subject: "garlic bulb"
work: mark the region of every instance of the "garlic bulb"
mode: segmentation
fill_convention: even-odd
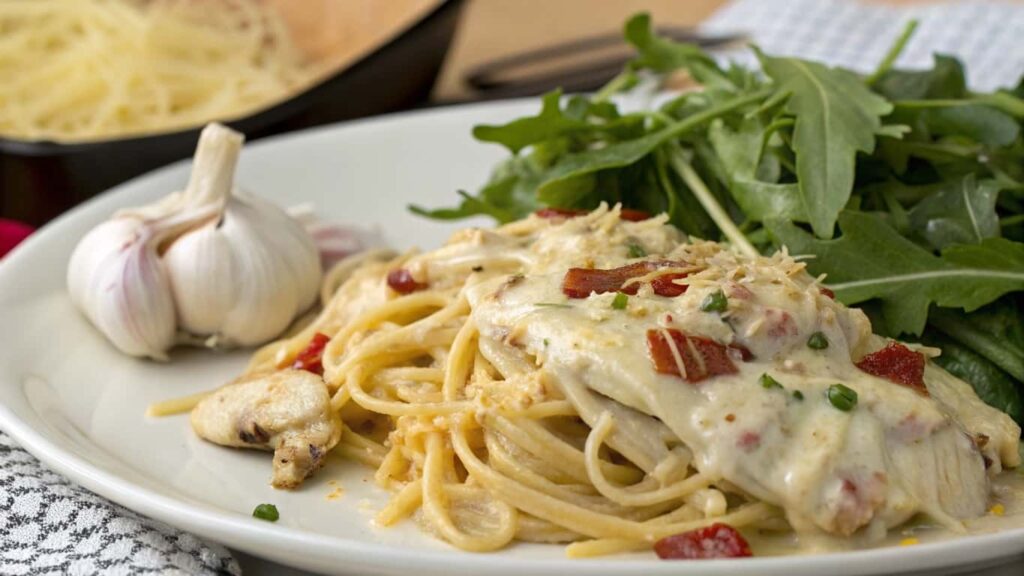
[[[192,173],[186,189],[143,207],[122,211],[89,232],[80,242],[71,257],[67,281],[71,298],[90,320],[117,348],[128,355],[165,359],[167,350],[177,343],[201,340],[210,346],[247,346],[262,343],[280,334],[316,300],[322,271],[316,245],[303,226],[281,209],[264,200],[233,190],[234,171],[244,137],[217,123],[204,128],[195,155]]]

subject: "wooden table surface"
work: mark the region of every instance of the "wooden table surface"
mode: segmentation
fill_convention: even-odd
[[[695,26],[726,4],[727,0],[466,0],[458,29],[440,76],[434,88],[433,99],[439,101],[472,99],[475,94],[463,81],[467,71],[496,58],[577,38],[606,33],[617,33],[626,19],[635,12],[648,11],[657,25],[670,26]],[[935,2],[940,0],[869,0],[875,3],[900,4]]]

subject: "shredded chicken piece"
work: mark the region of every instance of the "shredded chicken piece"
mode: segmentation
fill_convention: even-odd
[[[225,446],[274,450],[272,485],[277,488],[296,488],[322,465],[327,452],[338,443],[342,430],[340,418],[331,409],[327,387],[319,376],[302,370],[286,370],[278,372],[245,376],[221,388],[198,404],[191,414],[191,423],[197,435],[206,440]]]

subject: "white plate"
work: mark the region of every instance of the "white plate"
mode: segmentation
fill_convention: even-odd
[[[82,234],[119,207],[136,205],[183,186],[190,166],[182,162],[127,184],[67,214],[39,232],[0,264],[0,426],[42,461],[82,485],[129,508],[238,549],[296,567],[319,571],[427,576],[444,574],[629,575],[673,574],[766,575],[858,575],[922,571],[946,573],[1007,561],[1024,553],[1024,529],[942,543],[810,557],[764,558],[698,563],[660,562],[648,556],[567,561],[560,546],[519,545],[493,555],[460,552],[424,535],[409,522],[391,529],[374,528],[369,521],[387,496],[370,483],[368,470],[355,463],[333,461],[299,492],[274,491],[268,484],[271,463],[267,454],[221,448],[195,439],[185,417],[151,420],[142,414],[150,402],[209,389],[229,379],[243,367],[247,353],[217,354],[194,350],[175,353],[168,365],[130,359],[115,352],[74,310],[63,288],[68,254]],[[327,219],[380,226],[387,240],[397,247],[438,245],[455,226],[426,221],[407,213],[405,204],[448,205],[456,201],[455,189],[478,186],[503,150],[474,143],[469,134],[474,123],[502,121],[537,109],[536,102],[506,102],[392,116],[271,139],[245,148],[237,175],[243,187],[286,205],[312,201]],[[273,501],[282,513],[275,525],[250,518],[254,505]],[[345,494],[330,501],[334,478]]]

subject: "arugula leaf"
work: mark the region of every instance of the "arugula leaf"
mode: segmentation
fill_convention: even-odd
[[[622,168],[638,161],[669,140],[681,136],[689,130],[693,130],[715,118],[761,100],[768,95],[768,91],[762,90],[743,96],[734,98],[724,103],[713,106],[647,135],[636,139],[612,144],[604,147],[565,155],[550,169],[539,186],[538,193],[544,195],[546,189],[561,185],[567,181],[603,170]]]
[[[430,211],[412,206],[415,212],[443,220],[484,214],[504,222],[524,217],[542,205],[588,210],[603,202],[668,215],[672,224],[697,238],[724,238],[748,255],[781,243],[796,253],[818,256],[807,263],[812,273],[825,273],[841,301],[864,305],[880,333],[927,333],[947,351],[941,363],[972,383],[985,400],[1020,418],[1024,362],[1024,81],[1013,89],[980,94],[968,91],[963,66],[954,58],[937,54],[930,70],[907,71],[891,69],[914,30],[911,23],[871,74],[864,78],[852,72],[794,58],[775,58],[758,53],[765,75],[741,66],[721,67],[700,48],[655,35],[648,15],[638,15],[627,22],[623,33],[638,52],[624,70],[595,94],[562,98],[558,91],[544,95],[538,113],[502,125],[477,127],[473,134],[481,141],[502,144],[511,153],[474,197],[464,192],[458,207]],[[682,68],[704,86],[680,95],[657,109],[623,115],[609,97],[634,87],[643,75],[663,80]],[[837,222],[842,235],[832,241]]]
[[[875,71],[865,78],[865,83],[869,86],[874,85],[880,78],[891,70],[896,61],[902,53],[917,27],[919,23],[915,18],[906,23],[904,29],[891,46],[876,68]]]
[[[929,322],[948,336],[964,345],[969,347],[1018,380],[1024,381],[1024,350],[1003,338],[999,333],[991,331],[992,327],[974,317],[954,310],[938,309],[932,312]]]
[[[932,69],[919,71],[891,70],[883,74],[873,85],[874,90],[889,100],[951,99],[962,98],[967,95],[966,80],[962,64],[955,57],[937,54],[933,56],[934,62]]]
[[[1024,424],[1024,406],[1019,388],[1014,380],[984,357],[965,346],[939,333],[931,333],[922,340],[925,344],[941,348],[943,354],[933,361],[955,376],[971,384],[977,394],[985,403],[1006,413],[1019,423]]]
[[[792,254],[812,254],[817,257],[808,263],[810,271],[815,274],[827,273],[829,286],[845,304],[854,304],[875,298],[881,299],[887,330],[892,334],[909,333],[920,335],[924,328],[931,303],[973,311],[1009,292],[1024,290],[1024,245],[1003,239],[987,239],[979,245],[957,245],[949,248],[939,257],[902,236],[876,215],[845,211],[838,217],[843,236],[834,240],[818,240],[789,222],[776,220],[765,223],[777,243],[787,246]]]
[[[993,179],[977,182],[972,172],[958,182],[953,181],[922,200],[908,212],[911,226],[935,248],[940,250],[954,244],[980,243],[987,238],[999,237],[1000,233],[999,219],[996,210],[996,202],[1000,188]]]
[[[532,158],[514,156],[497,166],[488,182],[475,197],[463,191],[457,192],[463,199],[459,206],[455,208],[428,209],[414,205],[408,206],[411,212],[427,217],[442,220],[454,220],[479,215],[489,216],[502,223],[506,223],[527,216],[539,207],[536,201],[535,192],[541,174]]]
[[[1007,274],[1002,277],[1017,279],[1024,276],[1024,243],[1016,242],[1001,238],[990,238],[977,245],[958,245],[952,246],[943,251],[943,258],[955,264],[966,267],[982,267],[995,271],[1003,271]]]
[[[794,58],[773,58],[757,52],[765,71],[778,85],[779,90],[791,93],[784,110],[796,117],[792,146],[797,158],[796,167],[800,194],[806,214],[816,235],[823,238],[832,238],[837,216],[849,199],[853,188],[855,159],[858,151],[872,153],[875,147],[875,136],[882,127],[881,117],[892,112],[892,106],[882,97],[871,92],[856,75],[848,71]]]
[[[714,223],[699,202],[693,195],[684,192],[685,184],[678,182],[678,175],[669,168],[668,154],[663,150],[655,150],[656,172],[656,179],[664,190],[667,198],[666,212],[668,213],[671,223],[685,232],[689,235],[704,238],[713,238],[715,229]]]
[[[966,137],[989,146],[1006,146],[1012,144],[1020,135],[1020,125],[1014,117],[996,108],[967,101],[955,101],[948,105],[929,109],[924,111],[924,119],[929,130],[936,135],[953,135]]]
[[[1014,347],[1019,355],[1024,356],[1024,298],[1018,296],[1017,298],[1005,297],[973,313],[970,317],[971,322],[1008,345]]]
[[[486,215],[501,223],[509,222],[515,219],[514,215],[471,195],[465,191],[460,190],[456,193],[462,198],[462,202],[456,208],[445,208],[429,209],[413,204],[408,205],[409,210],[418,215],[437,220],[458,220],[479,215]],[[508,184],[508,181],[501,184]]]
[[[728,186],[730,193],[748,219],[755,221],[762,221],[769,218],[783,218],[797,221],[806,222],[807,218],[797,185],[766,182],[757,178],[761,163],[764,140],[764,126],[755,116],[743,120],[735,130],[722,121],[715,121],[709,128],[708,137],[726,172],[729,176]]]
[[[586,199],[596,188],[598,182],[597,173],[587,172],[554,181],[542,186],[537,189],[537,200],[543,205],[563,207],[587,206]]]
[[[774,184],[753,180],[740,180],[734,181],[730,190],[734,199],[751,221],[763,221],[770,218],[787,218],[794,221],[803,222],[807,221],[803,205],[800,201],[798,186],[794,184]]]
[[[589,125],[580,118],[571,118],[565,115],[560,106],[562,91],[558,89],[544,95],[542,99],[542,108],[538,115],[521,118],[500,126],[488,125],[474,126],[473,135],[479,141],[499,143],[515,154],[527,146],[569,133],[586,129]]]
[[[620,115],[613,103],[588,99],[578,95],[568,98],[563,109],[561,89],[549,92],[542,97],[542,109],[537,115],[520,118],[502,125],[476,125],[472,132],[476,140],[501,144],[515,155],[529,146],[567,148],[566,143],[560,141],[566,139],[583,139],[605,136],[617,139],[629,139],[643,134],[643,114]]]
[[[637,49],[638,55],[628,64],[631,69],[647,69],[661,73],[671,72],[683,68],[687,69],[696,80],[707,87],[722,89],[734,89],[735,85],[732,78],[737,72],[728,73],[722,70],[715,61],[702,49],[694,44],[675,42],[658,36],[653,32],[649,14],[642,13],[633,16],[626,23],[623,31],[625,39]]]

